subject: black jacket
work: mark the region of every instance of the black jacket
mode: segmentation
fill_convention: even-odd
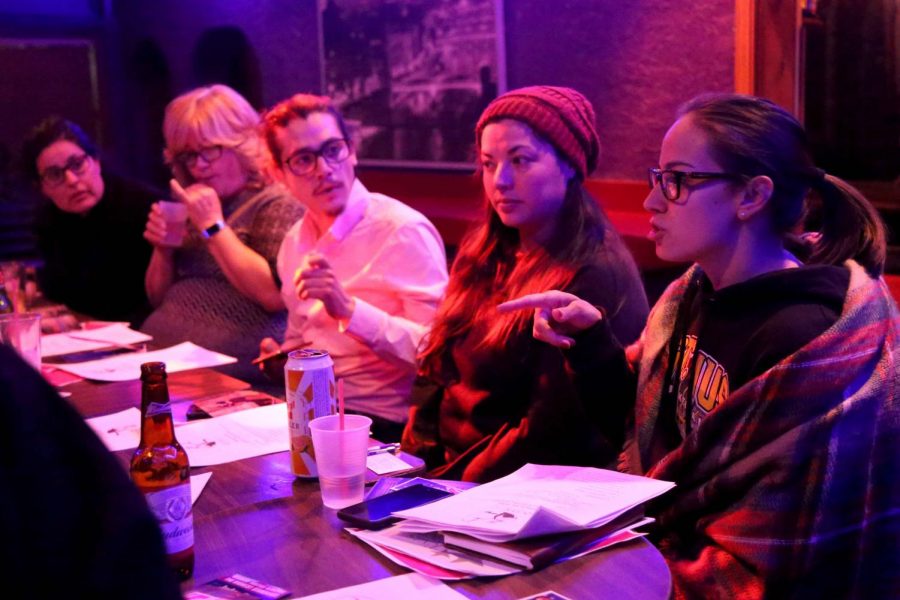
[[[167,565],[163,542],[155,517],[121,465],[78,414],[43,378],[7,347],[0,344],[0,582],[0,595],[9,598],[169,599],[182,598],[174,575]]]
[[[64,304],[73,310],[101,320],[128,321],[137,327],[151,311],[143,283],[153,247],[142,237],[151,205],[162,197],[158,192],[112,174],[103,173],[104,193],[100,201],[84,215],[65,213],[47,200],[37,213],[36,231],[43,266],[38,272],[38,281],[44,294],[50,299]]]

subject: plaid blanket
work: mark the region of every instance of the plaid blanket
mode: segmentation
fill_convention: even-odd
[[[727,401],[707,416],[679,447],[669,452],[654,443],[670,338],[678,305],[694,269],[670,286],[651,313],[645,333],[628,355],[639,360],[639,388],[634,429],[623,455],[624,469],[678,483],[655,507],[661,533],[659,545],[670,566],[677,598],[840,597],[880,598],[900,597],[900,401],[898,391],[900,315],[883,280],[872,280],[858,264],[848,263],[852,276],[841,317],[830,329],[759,377],[732,392]]]

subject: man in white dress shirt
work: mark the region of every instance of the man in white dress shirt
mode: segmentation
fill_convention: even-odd
[[[368,191],[355,176],[356,154],[343,118],[329,98],[299,93],[276,106],[264,116],[264,134],[275,165],[275,176],[308,208],[303,218],[288,231],[280,248],[277,263],[283,297],[290,315],[282,351],[307,346],[328,351],[334,360],[336,377],[344,379],[346,408],[373,418],[373,435],[384,441],[398,441],[407,415],[410,389],[416,372],[416,351],[429,326],[448,281],[444,245],[435,227],[423,215],[395,199]],[[260,343],[261,356],[280,350],[276,342],[269,338]]]

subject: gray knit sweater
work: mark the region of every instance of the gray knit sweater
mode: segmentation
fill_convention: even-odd
[[[238,363],[218,369],[250,383],[263,384],[267,381],[249,361],[258,355],[258,344],[263,337],[273,337],[281,342],[286,328],[286,311],[270,313],[234,288],[207,249],[199,233],[191,228],[181,248],[175,251],[175,278],[160,305],[146,320],[141,329],[154,337],[154,343],[165,347],[188,340],[209,349],[238,357]],[[268,262],[279,287],[275,262],[282,239],[292,224],[302,216],[304,208],[283,186],[273,185],[260,189],[247,189],[223,202],[223,211],[226,222],[244,244],[259,254]]]

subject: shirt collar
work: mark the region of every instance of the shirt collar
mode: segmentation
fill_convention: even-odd
[[[317,240],[314,224],[312,218],[303,218],[301,222],[300,234],[301,244],[311,247],[320,247],[325,244],[341,242],[363,218],[368,205],[369,192],[359,180],[355,179],[351,187],[347,202],[344,209],[328,229]]]
[[[367,208],[369,192],[362,183],[358,179],[354,179],[345,208],[335,220],[329,230],[332,237],[337,241],[342,241],[363,217]]]

